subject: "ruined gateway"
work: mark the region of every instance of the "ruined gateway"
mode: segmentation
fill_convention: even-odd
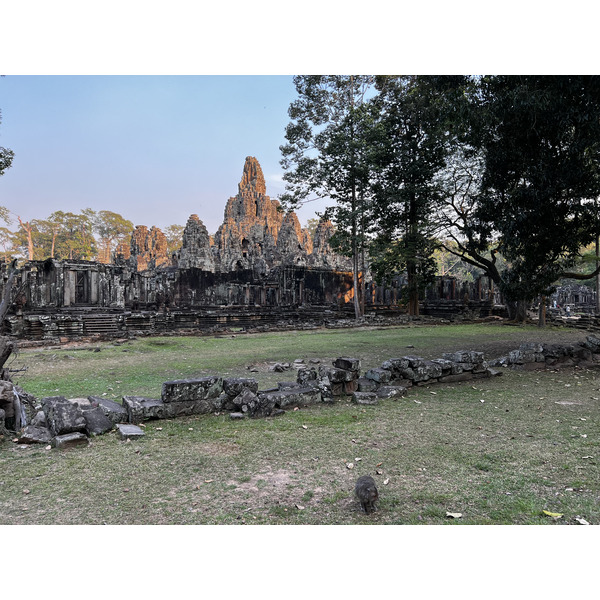
[[[237,195],[227,200],[223,222],[212,239],[198,215],[190,215],[183,236],[182,247],[170,257],[167,253],[166,237],[157,227],[136,226],[129,245],[121,244],[116,250],[112,264],[83,261],[29,261],[21,270],[12,309],[5,320],[5,330],[9,335],[31,339],[55,339],[97,335],[121,335],[127,332],[159,332],[173,330],[242,326],[337,311],[351,302],[353,293],[350,261],[332,251],[329,242],[333,227],[329,222],[320,222],[313,239],[301,226],[295,213],[282,211],[279,202],[268,197],[262,169],[256,158],[247,156]]]

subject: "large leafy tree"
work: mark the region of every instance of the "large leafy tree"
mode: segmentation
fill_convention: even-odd
[[[98,261],[104,263],[110,263],[113,250],[119,242],[129,238],[134,228],[133,223],[117,213],[111,211],[103,210],[96,212],[90,209],[86,209],[81,213],[88,217],[92,224],[93,230],[98,236]]]
[[[367,212],[370,195],[370,164],[368,155],[371,149],[369,139],[372,129],[373,114],[367,101],[373,82],[372,76],[295,76],[294,81],[298,96],[289,108],[290,121],[285,132],[287,144],[281,146],[286,192],[281,198],[283,205],[290,209],[316,198],[330,198],[334,203],[323,214],[336,225],[336,233],[331,241],[332,245],[352,258],[353,267],[355,316],[360,317],[364,311],[364,275],[368,228]]]
[[[508,301],[512,317],[524,319],[526,304],[538,296],[548,293],[556,280],[567,275],[584,280],[595,274],[569,273],[579,256],[580,249],[594,240],[598,233],[598,220],[595,200],[600,194],[600,76],[490,76],[481,78],[472,102],[470,147],[479,153],[482,168],[469,173],[463,162],[455,182],[469,183],[467,195],[456,193],[453,197],[457,225],[460,231],[460,253],[467,261],[482,268],[500,287]],[[498,254],[506,259],[506,268],[499,268]]]
[[[435,262],[432,256],[436,245],[434,236],[437,226],[435,216],[441,202],[441,191],[437,176],[446,164],[446,158],[458,136],[451,126],[451,117],[458,104],[450,101],[456,96],[460,97],[467,79],[461,77],[411,76],[383,76],[376,79],[379,95],[376,100],[379,109],[381,129],[376,154],[375,216],[379,233],[373,249],[373,271],[379,279],[400,272],[406,272],[409,314],[418,315],[420,294],[435,274]]]

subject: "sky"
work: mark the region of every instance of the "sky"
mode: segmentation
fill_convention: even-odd
[[[211,233],[215,233],[222,220],[227,198],[236,195],[246,156],[255,156],[262,167],[269,197],[275,198],[284,191],[279,146],[284,143],[288,107],[296,96],[292,76],[243,75],[135,76],[78,75],[72,76],[9,75],[0,78],[0,145],[12,149],[15,154],[13,165],[0,180],[0,203],[24,221],[47,217],[56,210],[79,213],[84,208],[117,212],[137,225],[157,226],[163,229],[172,224],[184,225],[191,214],[197,214]],[[297,211],[302,224],[316,212],[313,204]]]

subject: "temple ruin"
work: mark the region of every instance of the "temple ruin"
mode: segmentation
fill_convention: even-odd
[[[328,242],[334,228],[330,222],[320,222],[313,240],[307,230],[302,229],[295,213],[283,211],[279,202],[267,196],[264,175],[256,158],[247,156],[236,195],[226,202],[223,222],[212,238],[197,214],[190,215],[185,228],[181,248],[169,257],[166,238],[159,228],[136,226],[129,244],[118,245],[111,264],[78,260],[29,261],[21,269],[12,308],[5,320],[5,330],[9,335],[31,339],[55,339],[95,335],[118,335],[127,332],[157,332],[184,329],[199,329],[232,325],[244,326],[284,319],[297,319],[302,312],[316,314],[338,310],[351,301],[353,292],[350,260],[334,252]],[[4,264],[5,282],[8,268]]]

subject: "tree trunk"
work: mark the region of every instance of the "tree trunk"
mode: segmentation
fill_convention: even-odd
[[[538,319],[538,327],[545,327],[546,323],[546,296],[542,294],[540,301]]]
[[[600,272],[596,276],[596,314],[600,314]],[[596,271],[600,266],[600,237],[596,237]]]
[[[518,300],[516,301],[507,301],[507,306],[509,313],[509,319],[516,322],[523,323],[526,321],[527,315],[527,302],[524,300]]]

